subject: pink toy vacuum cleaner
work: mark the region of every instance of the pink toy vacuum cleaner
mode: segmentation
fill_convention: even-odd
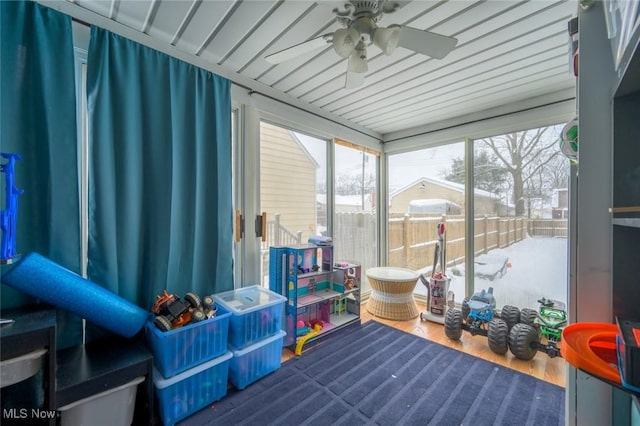
[[[427,289],[427,298],[426,311],[420,313],[420,319],[443,324],[447,307],[447,299],[454,300],[453,293],[449,291],[450,278],[446,275],[445,234],[445,224],[441,221],[437,226],[438,241],[434,251],[434,260],[431,275],[428,279],[424,274],[420,274],[420,280]],[[438,258],[441,270],[437,271]]]

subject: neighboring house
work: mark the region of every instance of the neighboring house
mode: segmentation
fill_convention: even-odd
[[[562,188],[554,191],[554,193],[552,196],[552,219],[568,219],[568,207],[569,203],[568,194],[568,188]]]
[[[293,233],[302,232],[302,241],[306,242],[309,236],[314,234],[317,221],[316,216],[316,171],[319,166],[292,131],[263,122],[260,127],[260,138],[261,148],[260,157],[261,179],[260,183],[261,205],[261,210],[267,212],[267,221],[274,221],[274,214],[280,214],[280,225]]]
[[[431,199],[446,200],[460,207],[460,211],[464,213],[465,200],[464,185],[444,180],[433,178],[422,177],[403,187],[393,191],[390,195],[389,214],[403,214],[408,212],[411,201]],[[498,214],[500,210],[504,210],[507,207],[502,206],[498,195],[492,193],[487,191],[476,189],[475,192],[474,209],[476,214]]]
[[[568,188],[562,188],[560,189],[555,189],[551,195],[544,198],[533,198],[526,201],[527,214],[529,214],[532,219],[568,219]]]
[[[370,194],[360,195],[362,194],[357,194],[353,195],[335,195],[335,212],[371,212],[375,210],[375,198]],[[326,194],[317,194],[318,212],[319,221],[322,217],[326,218],[326,214],[322,214],[319,212],[326,212]]]

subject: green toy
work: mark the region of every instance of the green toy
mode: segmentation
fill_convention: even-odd
[[[559,147],[561,152],[569,159],[572,164],[577,165],[578,163],[579,150],[578,129],[578,120],[576,117],[565,125],[562,130],[559,139]]]
[[[560,356],[560,351],[558,345],[561,340],[562,330],[567,325],[566,304],[560,301],[544,298],[538,300],[539,306],[539,310],[523,308],[520,313],[520,323],[515,325],[511,330],[509,337],[509,346],[511,351],[518,359],[529,360],[533,358],[539,349],[544,352],[549,356],[552,357]],[[547,343],[540,343],[544,337]]]

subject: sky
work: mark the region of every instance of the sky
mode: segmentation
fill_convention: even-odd
[[[464,142],[454,144],[393,155],[389,157],[389,183],[392,190],[406,185],[422,177],[442,178],[442,173],[450,169],[453,158],[462,158],[464,154]],[[336,157],[336,175],[345,174],[362,173],[362,154],[356,150],[340,147]],[[324,182],[324,175],[326,168],[326,143],[322,140],[305,135],[297,134],[304,146],[319,164],[318,175],[318,182]]]

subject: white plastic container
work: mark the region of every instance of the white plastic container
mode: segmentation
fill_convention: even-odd
[[[0,387],[4,387],[9,386],[27,379],[36,374],[41,369],[41,359],[47,351],[46,349],[41,349],[13,358],[8,359],[0,362]]]
[[[124,426],[132,424],[136,399],[137,385],[144,381],[145,377],[141,376],[126,384],[72,403],[60,408],[62,426],[107,426],[120,425]]]

